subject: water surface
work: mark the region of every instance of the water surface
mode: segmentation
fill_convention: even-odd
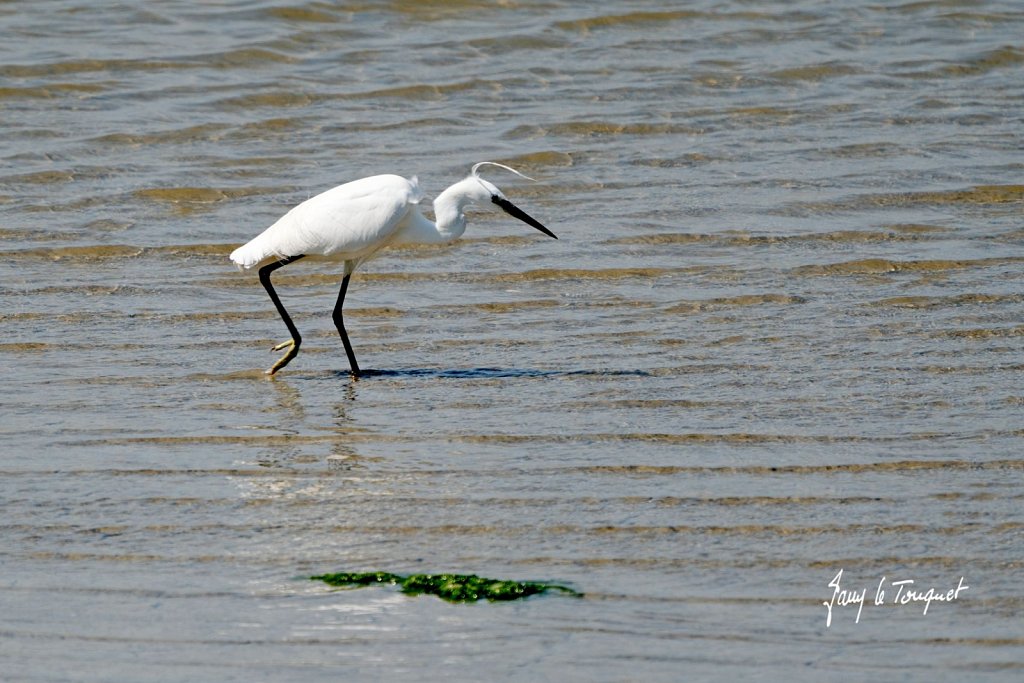
[[[170,2],[96,6],[70,1],[2,5],[0,55],[0,366],[3,370],[0,475],[0,655],[5,677],[18,681],[317,680],[827,680],[1016,680],[1024,664],[1021,612],[1024,349],[1022,130],[1023,11],[1012,2],[812,3],[484,2]],[[355,275],[347,300],[349,332],[368,377],[353,381],[330,317],[341,271],[328,264],[295,263],[274,278],[305,339],[300,356],[273,380],[263,375],[286,331],[252,272],[235,272],[226,255],[299,201],[343,181],[386,171],[418,176],[431,197],[483,159],[514,165],[539,183],[496,173],[488,177],[559,236],[557,243],[498,213],[475,212],[460,243],[390,252]],[[449,572],[571,585],[584,599],[547,595],[512,604],[457,605],[377,587],[338,592],[304,577],[342,570],[404,573]],[[871,605],[882,578],[943,590],[970,585],[955,602],[905,605]],[[869,592],[858,624],[854,607],[824,608],[840,569],[843,587]]]

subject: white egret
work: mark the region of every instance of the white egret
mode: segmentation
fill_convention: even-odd
[[[384,247],[414,243],[445,243],[460,238],[466,227],[465,207],[472,204],[494,205],[556,240],[557,236],[539,222],[511,203],[499,189],[477,174],[482,165],[498,166],[525,178],[522,174],[507,166],[493,162],[481,162],[474,165],[469,176],[446,189],[432,202],[436,221],[431,221],[422,214],[418,204],[423,196],[416,178],[408,179],[395,175],[378,175],[345,183],[302,202],[259,235],[231,253],[230,260],[245,269],[270,261],[259,269],[259,279],[291,334],[291,339],[273,347],[273,351],[288,350],[265,374],[272,375],[290,362],[299,352],[301,337],[271,284],[270,275],[279,268],[306,257],[343,262],[343,277],[333,313],[333,320],[343,342],[353,376],[359,376],[360,371],[343,322],[342,308],[351,276],[358,266],[377,255]]]

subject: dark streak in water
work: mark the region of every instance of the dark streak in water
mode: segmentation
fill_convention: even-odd
[[[360,379],[367,377],[393,377],[459,379],[541,378],[562,377],[614,377],[618,376],[649,377],[650,372],[634,370],[548,370],[517,368],[500,368],[482,367],[480,368],[450,369],[420,368],[392,369],[377,369],[363,370]],[[336,375],[347,378],[348,373],[340,371]]]

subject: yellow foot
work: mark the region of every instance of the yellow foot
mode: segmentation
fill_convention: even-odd
[[[287,341],[272,347],[271,351],[278,351],[288,347],[288,350],[272,367],[265,371],[265,374],[272,375],[285,366],[297,355],[299,347],[292,338]]]

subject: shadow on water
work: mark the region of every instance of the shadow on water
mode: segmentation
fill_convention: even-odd
[[[579,376],[604,377],[621,376],[648,377],[650,373],[638,370],[546,370],[523,368],[508,368],[481,367],[454,369],[432,368],[374,369],[363,369],[358,379],[387,378],[429,378],[452,379],[481,379],[568,377]],[[333,374],[339,377],[352,377],[347,371],[337,371]]]

